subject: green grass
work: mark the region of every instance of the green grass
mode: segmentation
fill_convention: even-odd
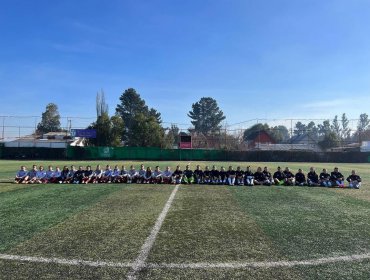
[[[360,190],[298,187],[274,187],[181,186],[158,235],[147,261],[153,263],[238,262],[296,260],[303,260],[366,253],[370,253],[370,183],[370,164],[338,164],[343,174],[348,175],[352,169],[356,169],[365,182]],[[51,162],[0,161],[0,253],[32,256],[119,262],[133,262],[137,257],[155,222],[174,188],[169,185],[133,185],[117,184],[85,185],[18,185],[9,183],[22,163],[30,168],[33,163],[56,166],[71,165],[121,164],[139,166],[140,162]],[[370,259],[356,262],[343,262],[314,266],[298,266],[291,268],[227,269],[145,269],[139,273],[139,279],[368,279],[370,272]],[[75,266],[0,260],[0,279],[126,279],[129,268],[94,268],[87,266]],[[325,166],[331,171],[336,164],[310,163],[269,163],[270,170],[274,171],[278,165],[296,170],[302,167],[306,172],[310,166],[315,166],[318,172]],[[184,167],[188,162],[158,162],[162,169],[169,164],[173,168],[178,164]],[[241,165],[244,169],[249,163],[217,162],[217,166]],[[147,166],[156,166],[157,162],[142,162]],[[262,163],[251,163],[252,168],[266,165]],[[211,162],[200,162],[201,167],[214,164]],[[193,168],[198,162],[191,162]]]

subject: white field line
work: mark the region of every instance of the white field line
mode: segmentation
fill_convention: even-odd
[[[141,248],[140,254],[136,259],[132,267],[132,269],[129,273],[127,279],[133,280],[137,278],[137,273],[146,267],[146,261],[148,257],[149,253],[153,246],[159,232],[167,214],[173,202],[179,187],[177,184],[175,188],[172,192],[161,213],[158,218],[150,234]]]
[[[26,262],[41,263],[50,263],[66,265],[78,266],[103,267],[119,267],[123,268],[132,267],[133,264],[131,263],[107,262],[109,261],[89,261],[77,259],[70,259],[72,260],[57,258],[49,258],[39,257],[23,256],[3,254],[0,254],[0,259],[5,260],[9,260]]]
[[[261,268],[268,268],[283,267],[306,266],[315,266],[325,264],[340,262],[349,262],[370,259],[370,253],[366,253],[368,254],[363,254],[343,256],[322,258],[316,259],[297,261],[289,261],[253,262],[238,262],[216,263],[210,263],[206,262],[200,263],[183,263],[177,264],[175,263],[147,264],[146,268],[165,268],[169,269],[173,268],[182,269],[197,269],[228,268],[232,269]]]
[[[367,259],[370,259],[370,253],[360,254],[344,256],[333,257],[296,261],[251,262],[237,262],[215,263],[204,262],[200,263],[147,263],[141,268],[156,269],[217,269],[221,268],[232,269],[244,269],[253,268],[257,269],[259,268],[264,269],[280,267],[309,266],[315,266],[325,264],[341,262],[348,262],[359,261]],[[37,257],[0,254],[0,259],[5,260],[40,263],[52,263],[66,265],[79,266],[102,267],[132,268],[135,263],[126,263],[102,261],[88,261],[76,259],[72,260],[56,258],[51,258]]]

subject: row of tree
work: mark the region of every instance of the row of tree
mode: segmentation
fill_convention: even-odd
[[[106,146],[119,146],[123,145],[132,146],[172,148],[179,140],[180,130],[175,124],[168,127],[163,126],[160,112],[153,108],[149,108],[145,101],[135,89],[129,88],[123,92],[115,109],[114,115],[109,116],[109,108],[103,91],[98,92],[96,98],[96,108],[97,120],[88,127],[97,130],[97,138],[88,140],[87,145]],[[189,132],[213,138],[218,137],[230,142],[247,141],[251,139],[255,133],[262,130],[266,131],[275,139],[276,143],[287,143],[292,136],[308,135],[312,140],[317,142],[324,148],[334,147],[355,139],[361,141],[363,137],[369,130],[370,121],[367,114],[361,114],[358,123],[356,131],[351,131],[347,117],[344,112],[340,119],[336,115],[332,121],[326,120],[317,124],[312,121],[307,124],[298,121],[290,131],[285,125],[271,126],[267,124],[258,123],[245,130],[241,138],[227,133],[227,129],[222,129],[221,123],[226,119],[216,100],[210,97],[204,97],[194,104],[188,114],[194,127],[189,129]],[[52,131],[61,131],[59,111],[56,104],[49,103],[37,127],[37,133],[41,134]],[[237,145],[225,145],[224,148],[237,148]]]

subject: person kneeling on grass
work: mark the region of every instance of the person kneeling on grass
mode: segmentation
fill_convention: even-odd
[[[252,171],[250,166],[247,166],[244,176],[244,180],[245,180],[244,184],[247,186],[253,186],[254,184],[254,173]]]
[[[314,168],[315,167],[310,167],[310,170],[308,174],[307,175],[307,180],[308,186],[318,186],[320,185],[319,181],[319,177]]]
[[[324,168],[320,174],[319,179],[320,177],[320,185],[326,187],[331,187],[332,185],[330,180],[330,176],[331,177],[329,173],[328,173],[326,168]]]
[[[180,167],[181,166],[177,166],[175,171],[173,172],[172,177],[172,183],[175,184],[180,184],[182,182],[183,172]]]
[[[69,184],[73,182],[73,178],[76,171],[76,169],[74,165],[71,165],[71,167],[66,178],[64,183]]]
[[[165,172],[164,170],[162,174],[163,182],[163,183],[167,184],[171,184],[172,182],[172,172],[169,166],[167,166]]]
[[[305,186],[306,184],[306,180],[305,175],[302,170],[303,169],[298,169],[298,173],[295,174],[295,185],[298,186]]]
[[[190,184],[194,183],[194,172],[191,170],[189,165],[186,165],[186,167],[184,171],[183,176],[182,182],[186,184]]]
[[[110,165],[106,165],[106,169],[103,172],[101,177],[99,181],[101,183],[111,183],[112,175],[112,170]]]
[[[21,166],[19,171],[16,174],[15,178],[14,183],[18,184],[21,183],[26,183],[28,175],[28,171],[27,171],[25,166]]]
[[[256,172],[254,174],[254,185],[263,185],[265,181],[265,177],[262,171],[262,168],[260,167],[258,167]]]
[[[194,182],[198,184],[202,184],[203,182],[203,176],[204,176],[203,172],[200,167],[200,165],[197,165],[195,170],[194,171]]]
[[[154,184],[158,184],[162,183],[163,179],[163,175],[161,170],[160,170],[159,166],[156,166],[155,169],[152,174],[152,181]]]
[[[43,166],[39,166],[39,169],[36,174],[36,179],[35,183],[40,183],[38,184],[45,183],[47,182],[46,175],[46,171],[45,171]]]
[[[335,167],[333,172],[331,172],[330,181],[331,179],[332,186],[337,186],[341,188],[343,188],[345,187],[344,182],[344,176],[339,171],[338,167]]]
[[[281,167],[278,167],[276,172],[274,173],[273,178],[275,184],[278,185],[283,185],[285,182],[285,174],[281,171]]]
[[[361,185],[361,181],[362,181],[360,176],[356,174],[356,171],[354,170],[352,170],[351,174],[347,179],[347,180],[349,183],[349,187],[352,188],[359,189]]]

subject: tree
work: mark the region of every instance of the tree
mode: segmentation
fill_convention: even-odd
[[[276,143],[283,143],[289,139],[290,138],[289,131],[287,127],[283,125],[278,125],[280,126],[277,126],[270,128],[269,133],[270,131],[271,136],[275,139]]]
[[[350,133],[349,122],[348,118],[347,118],[345,113],[342,114],[341,123],[342,126],[341,131],[341,135],[340,135],[342,140],[348,140],[350,137]]]
[[[133,136],[132,127],[135,126],[146,125],[135,123],[139,120],[145,120],[150,117],[153,117],[156,123],[159,125],[161,124],[161,114],[153,108],[149,109],[145,102],[136,91],[135,89],[131,88],[125,90],[123,94],[119,98],[121,103],[117,105],[116,109],[116,113],[122,117],[125,127],[124,126],[123,139],[129,143],[133,143],[136,147],[137,145],[129,138]],[[140,114],[141,114],[145,117],[141,118],[137,118],[135,117]]]
[[[98,92],[96,96],[96,107],[97,117],[101,116],[102,114],[107,113],[108,115],[108,105],[106,104],[104,91],[102,89],[100,93]]]
[[[327,149],[339,146],[340,139],[337,134],[333,131],[325,135],[323,140],[318,143],[319,146],[323,149]]]
[[[307,129],[306,125],[299,121],[295,124],[294,135],[298,136],[303,135],[306,133]]]
[[[357,129],[359,133],[360,131],[360,133],[368,129],[368,127],[370,123],[370,121],[367,114],[365,113],[364,113],[360,115],[360,118],[358,122]]]
[[[87,145],[102,146],[121,146],[121,142],[124,125],[122,118],[118,115],[112,116],[110,119],[109,114],[105,112],[98,116],[97,121],[92,124],[87,128],[92,129],[96,129],[97,138],[91,138],[87,140]]]
[[[339,123],[338,117],[336,114],[332,122],[331,128],[334,133],[336,133],[337,137],[340,138],[341,132],[340,124]]]
[[[202,133],[206,135],[212,133],[221,129],[221,122],[226,118],[223,113],[218,106],[216,100],[210,97],[203,97],[197,102],[192,104],[192,110],[188,112],[188,116],[193,120],[191,122],[194,126],[194,131]]]
[[[36,132],[40,134],[51,132],[56,132],[61,131],[60,115],[59,114],[57,105],[53,103],[49,103],[46,107],[46,111],[42,113],[42,118],[40,123],[38,123]]]
[[[131,134],[129,138],[128,144],[129,146],[150,147],[162,147],[164,144],[164,130],[159,124],[157,119],[153,116],[148,116],[142,113],[137,113],[132,122],[133,124],[131,128]]]
[[[250,138],[253,137],[254,134],[263,130],[268,131],[269,129],[269,125],[267,123],[263,124],[261,123],[259,123],[252,126],[244,131],[244,137],[243,135],[244,141],[248,141],[253,139]]]
[[[330,121],[329,120],[325,120],[324,122],[323,120],[323,124],[319,124],[318,127],[318,132],[319,136],[322,136],[323,137],[328,134],[332,131],[330,124]]]

